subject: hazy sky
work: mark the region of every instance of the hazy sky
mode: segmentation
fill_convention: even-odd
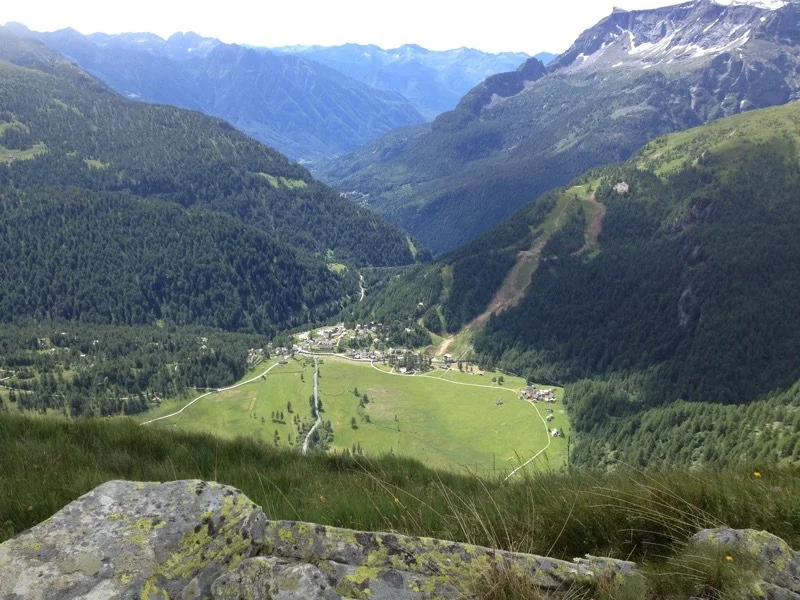
[[[493,52],[511,50],[532,53],[543,51],[559,52],[565,50],[579,33],[610,13],[616,3],[627,9],[647,8],[676,3],[676,0],[522,0],[394,0],[390,2],[379,0],[217,0],[213,3],[202,0],[142,0],[121,2],[116,0],[4,0],[0,4],[0,23],[18,21],[35,30],[48,31],[70,26],[84,33],[102,32],[149,31],[165,37],[177,31],[192,31],[227,42],[269,46],[304,44],[334,45],[347,42],[372,43],[387,48],[413,42],[437,50],[467,46]]]

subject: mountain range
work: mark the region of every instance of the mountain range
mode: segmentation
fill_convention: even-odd
[[[445,51],[431,51],[416,45],[406,45],[386,50],[374,45],[347,44],[333,47],[313,46],[292,46],[273,49],[278,52],[303,56],[333,68],[351,77],[378,89],[396,92],[409,99],[426,120],[432,120],[441,113],[453,109],[468,91],[491,75],[515,69],[529,58],[528,54],[511,52],[492,54],[469,48],[461,48]],[[536,56],[546,61],[553,60],[554,55],[545,53]]]
[[[422,123],[455,106],[464,93],[489,75],[517,67],[528,55],[509,53],[494,55],[472,50],[433,52],[409,46],[389,52],[375,47],[346,46],[331,48],[320,47],[273,50],[228,44],[192,33],[178,33],[165,40],[151,33],[95,34],[85,36],[70,28],[50,33],[32,32],[22,25],[14,23],[8,25],[17,35],[42,41],[127,97],[148,102],[170,104],[223,118],[245,133],[295,159],[309,163],[350,151],[393,129]],[[363,57],[371,52],[372,61]]]
[[[571,48],[546,66],[533,57],[515,71],[491,76],[468,93],[454,110],[440,115],[433,123],[396,130],[347,155],[334,159],[318,171],[320,176],[355,200],[376,210],[441,254],[472,240],[549,189],[563,185],[592,167],[626,160],[645,143],[659,135],[756,108],[785,103],[797,97],[800,90],[798,40],[800,3],[780,2],[767,6],[699,0],[659,9],[632,11],[618,10],[582,34]]]
[[[4,284],[0,290],[0,321],[57,319],[105,324],[143,324],[161,320],[176,324],[200,324],[235,331],[268,332],[330,316],[358,292],[356,272],[345,267],[404,265],[414,262],[416,250],[409,237],[312,178],[307,170],[241,133],[225,122],[196,112],[124,99],[98,80],[37,41],[23,39],[0,28],[0,232],[0,271]]]
[[[395,127],[422,123],[424,119],[408,100],[398,94],[372,88],[319,63],[297,56],[280,55],[227,44],[193,34],[177,34],[165,40],[151,34],[96,35],[84,36],[70,29],[49,33],[33,33],[18,24],[12,27],[17,34],[40,40],[128,98],[192,109],[225,119],[243,132],[297,160],[309,161],[354,148]]]

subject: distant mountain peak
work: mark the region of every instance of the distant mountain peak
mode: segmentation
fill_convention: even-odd
[[[779,18],[792,3],[782,0],[697,0],[672,6],[642,10],[625,10],[617,8],[610,15],[582,34],[571,48],[549,65],[551,70],[566,69],[607,68],[631,67],[638,68],[671,68],[681,63],[706,60],[727,52],[741,52],[752,41],[765,34],[774,19]]]
[[[26,34],[30,32],[29,28],[23,24],[18,22],[10,21],[5,24],[5,28],[15,34],[20,35]]]
[[[422,53],[428,53],[431,51],[417,44],[406,44],[400,47],[402,49],[407,49]]]
[[[369,45],[350,43],[337,46],[290,46],[273,49],[279,54],[299,54],[342,72],[351,77],[377,88],[401,94],[413,102],[415,106],[429,121],[446,111],[453,109],[468,92],[488,77],[496,74],[515,70],[530,57],[527,53],[505,52],[495,54],[465,47],[447,50],[430,50],[412,42],[394,48],[384,49],[373,44]]]

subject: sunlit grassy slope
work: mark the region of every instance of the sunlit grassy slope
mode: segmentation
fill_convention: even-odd
[[[503,386],[491,380],[500,373],[488,373],[484,376],[436,371],[424,375],[404,376],[381,370],[366,363],[356,363],[331,357],[320,360],[320,396],[323,408],[322,419],[331,422],[334,431],[333,450],[360,449],[365,455],[378,456],[391,453],[421,460],[433,467],[454,471],[505,474],[545,449],[529,468],[561,468],[566,462],[566,438],[550,438],[544,419],[548,414],[543,405],[535,406],[516,397],[526,383],[521,379],[505,375]],[[301,424],[312,422],[309,399],[313,392],[313,365],[308,357],[299,357],[273,369],[263,378],[242,387],[209,395],[193,404],[177,415],[145,425],[163,430],[206,432],[228,439],[240,436],[251,436],[274,445],[277,430],[279,447],[298,447],[299,431],[293,417],[299,416]],[[167,416],[187,406],[188,401],[168,402],[138,418],[143,422]],[[561,404],[553,406],[555,418],[551,425],[569,433],[568,420]],[[275,411],[284,413],[284,422],[273,422],[272,415]],[[243,379],[248,381],[266,368],[261,366]],[[364,407],[360,406],[364,393],[369,401]],[[288,413],[287,404],[291,402],[293,413]]]
[[[568,559],[586,554],[615,556],[642,562],[648,588],[635,598],[684,598],[708,593],[707,571],[721,568],[684,549],[686,540],[700,528],[721,525],[766,529],[780,536],[796,548],[800,542],[800,479],[796,468],[777,469],[759,468],[759,477],[754,477],[754,467],[693,473],[681,471],[639,472],[620,470],[609,475],[584,472],[528,474],[506,485],[491,477],[483,479],[430,469],[419,462],[397,457],[374,459],[316,455],[306,456],[247,439],[231,441],[207,435],[150,429],[128,419],[68,420],[0,414],[0,542],[44,520],[76,498],[108,480],[162,481],[194,478],[217,481],[237,487],[263,508],[267,518],[297,520],[373,531],[380,530],[463,541]],[[728,594],[704,597],[740,597]]]

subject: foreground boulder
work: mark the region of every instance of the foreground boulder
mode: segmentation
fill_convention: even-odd
[[[160,484],[111,481],[104,484],[69,505],[48,520],[0,546],[0,600],[65,600],[73,598],[101,599],[108,598],[153,600],[208,598],[214,581],[262,548],[266,519],[262,511],[238,490],[212,483],[189,481]]]
[[[694,536],[692,541],[697,546],[714,549],[727,555],[733,564],[741,563],[745,572],[742,579],[746,588],[743,592],[748,599],[767,600],[800,600],[800,552],[796,552],[783,540],[767,532],[748,529],[738,530],[727,528],[702,530]]]
[[[361,532],[309,524],[267,520],[260,508],[234,488],[192,480],[162,484],[109,482],[72,503],[50,519],[0,546],[0,600],[66,600],[70,599],[181,600],[212,598],[219,600],[336,600],[343,598],[382,600],[415,600],[473,598],[476,581],[499,570],[521,577],[554,599],[579,584],[590,584],[599,580],[615,581],[636,576],[634,563],[591,557],[570,562],[529,555],[499,551],[472,545],[384,533]]]

